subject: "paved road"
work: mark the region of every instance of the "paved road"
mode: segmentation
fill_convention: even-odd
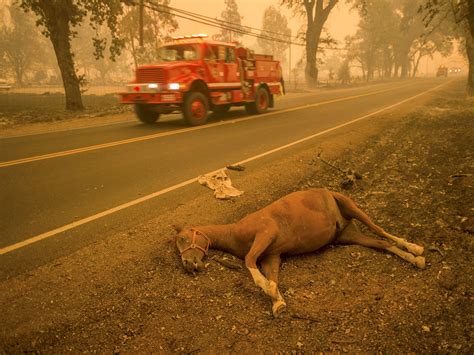
[[[148,126],[132,121],[99,127],[84,128],[70,131],[0,139],[0,162],[1,200],[0,279],[22,272],[71,252],[84,245],[107,235],[130,227],[155,215],[159,209],[171,209],[185,201],[188,195],[203,192],[193,184],[186,184],[181,188],[147,200],[150,195],[194,178],[200,175],[255,156],[369,114],[412,97],[443,83],[437,79],[431,79],[374,85],[362,88],[324,91],[314,94],[293,94],[279,100],[276,109],[265,115],[247,116],[243,110],[235,109],[224,117],[214,117],[206,127],[188,128],[174,115],[155,125]],[[28,244],[38,236],[41,241]],[[132,206],[123,209],[132,200]],[[110,210],[121,205],[118,211]],[[106,211],[104,216],[97,215]]]

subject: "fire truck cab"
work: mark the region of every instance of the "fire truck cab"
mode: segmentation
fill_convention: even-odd
[[[250,50],[233,43],[208,40],[205,35],[179,36],[171,42],[164,45],[158,51],[158,60],[156,64],[137,67],[135,79],[127,85],[125,92],[120,93],[122,104],[134,104],[137,117],[144,123],[154,123],[159,119],[160,115],[180,111],[188,123],[193,126],[207,123],[209,109],[217,113],[223,113],[229,110],[231,106],[244,106],[249,113],[262,113],[274,105],[274,96],[284,93],[280,63],[268,55],[255,54]]]

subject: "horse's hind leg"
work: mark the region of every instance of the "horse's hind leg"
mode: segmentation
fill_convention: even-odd
[[[335,192],[331,192],[336,201],[340,211],[343,217],[349,220],[353,218],[358,220],[364,224],[372,231],[379,236],[387,238],[393,241],[399,245],[407,249],[411,253],[415,255],[422,255],[424,251],[423,247],[413,243],[411,243],[404,239],[393,235],[387,232],[377,225],[349,198],[341,194]]]
[[[272,305],[273,316],[277,317],[285,310],[286,304],[278,288],[278,279],[279,271],[281,260],[280,255],[267,255],[262,259],[260,263],[262,268],[263,273],[269,281],[269,286],[267,290],[267,294],[272,298],[273,307]]]
[[[355,224],[352,220],[348,225],[341,233],[336,240],[334,244],[355,244],[367,247],[382,249],[390,252],[420,268],[425,268],[425,258],[420,256],[415,256],[410,253],[403,251],[395,246],[386,241],[376,239],[372,237],[367,236],[361,233]]]

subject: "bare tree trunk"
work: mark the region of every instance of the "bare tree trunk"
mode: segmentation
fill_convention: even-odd
[[[136,71],[138,66],[138,62],[136,50],[134,42],[134,39],[133,32],[130,31],[129,35],[131,47],[131,52],[134,63],[135,71]]]
[[[306,46],[306,58],[305,79],[308,87],[313,88],[317,87],[318,73],[318,67],[317,69],[316,61],[318,42],[307,41]]]
[[[316,87],[318,78],[317,57],[317,53],[322,29],[327,19],[330,12],[338,2],[338,0],[329,0],[325,8],[323,0],[304,0],[304,6],[306,11],[307,19],[306,42],[306,65],[305,74],[308,87]]]
[[[362,60],[360,61],[361,65],[362,77],[363,81],[366,81],[367,76],[366,73],[365,67],[363,62]]]
[[[392,63],[393,62],[388,49],[386,48],[384,49],[383,62],[383,78],[389,78],[391,77]]]
[[[40,5],[48,17],[47,25],[61,74],[66,98],[66,110],[82,110],[84,107],[82,101],[80,89],[80,82],[75,71],[75,67],[71,50],[70,41],[69,15],[66,7],[57,2],[40,1]]]
[[[23,87],[23,76],[24,72],[23,67],[21,64],[16,64],[14,67],[15,76],[16,78],[16,83],[19,85],[17,86]],[[16,62],[11,62],[14,63]]]
[[[66,110],[81,110],[84,108],[81,95],[80,88],[79,79],[76,74],[75,68],[70,46],[69,38],[60,33],[56,36],[51,35],[51,38],[60,70],[65,92],[66,102]],[[69,25],[63,20],[58,18],[58,22],[64,22],[60,25]]]
[[[399,74],[398,74],[400,66],[399,63],[395,63],[394,68],[393,77],[395,78],[399,78]]]
[[[404,79],[408,77],[409,67],[409,63],[408,56],[404,56],[402,60],[401,67],[400,79]]]
[[[466,34],[466,50],[469,63],[469,68],[467,84],[467,92],[468,96],[474,96],[474,2],[468,0],[468,15],[467,19],[469,30]]]
[[[468,77],[467,82],[467,92],[468,96],[474,96],[474,40],[471,35],[471,38],[467,38],[470,34],[467,34],[466,39],[466,49],[469,65]]]
[[[415,63],[414,66],[412,76],[414,79],[418,70],[419,64],[421,60],[422,57],[421,52],[420,54],[417,59],[416,59],[414,63]]]

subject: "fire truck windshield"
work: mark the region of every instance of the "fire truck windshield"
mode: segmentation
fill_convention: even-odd
[[[189,44],[179,44],[175,45],[170,45],[159,48],[158,52],[159,60],[163,62],[178,61],[192,61],[199,60],[199,48],[197,45]]]

